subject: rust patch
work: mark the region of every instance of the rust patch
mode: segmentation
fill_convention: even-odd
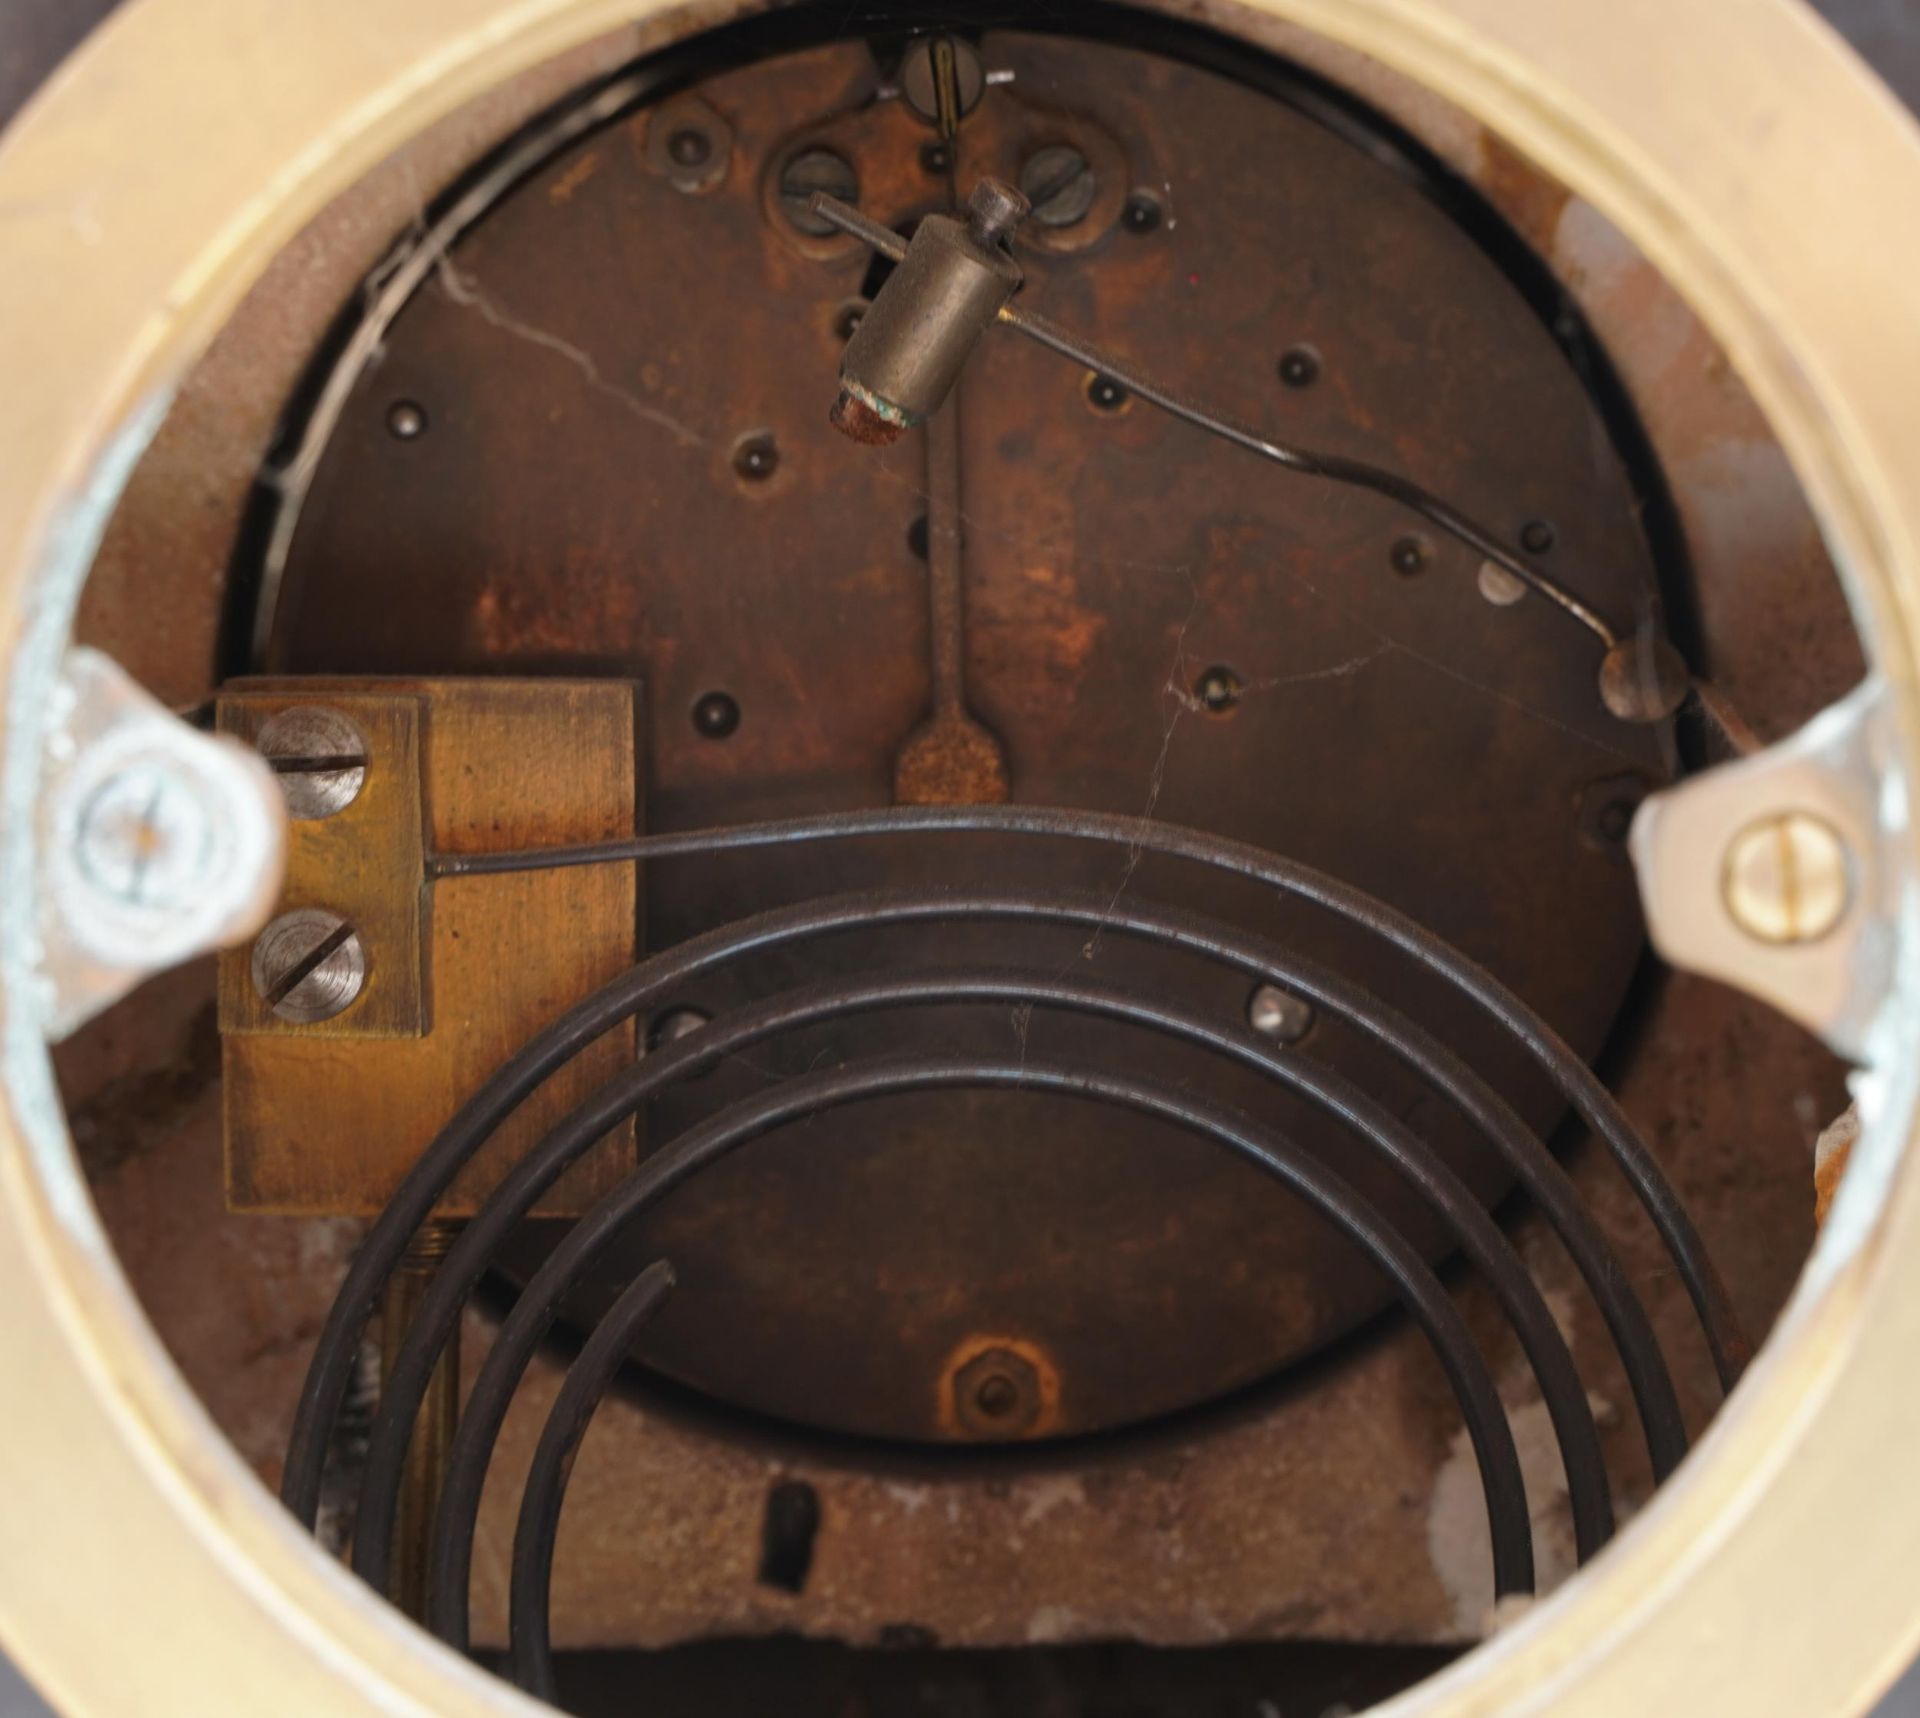
[[[1043,1437],[1056,1429],[1060,1416],[1061,1377],[1052,1359],[1040,1345],[1021,1337],[983,1334],[967,1338],[955,1349],[940,1373],[938,1412],[942,1428],[950,1437],[970,1441],[1011,1441]]]
[[[1823,1226],[1850,1159],[1851,1145],[1847,1144],[1832,1152],[1816,1166],[1815,1177],[1816,1202],[1815,1207],[1816,1225]]]
[[[1857,1108],[1850,1107],[1820,1135],[1815,1148],[1815,1227],[1824,1226],[1829,1210],[1843,1179],[1860,1132],[1860,1123]]]
[[[993,804],[1006,802],[1010,791],[1006,765],[1000,746],[987,730],[955,709],[936,716],[909,739],[896,759],[894,798],[901,805]]]
[[[1498,135],[1483,131],[1478,137],[1479,169],[1473,177],[1495,206],[1536,250],[1547,251],[1572,194],[1567,188],[1543,172]]]
[[[575,191],[594,175],[600,164],[598,151],[589,151],[579,156],[548,189],[547,194],[550,204],[561,205],[570,201]]]
[[[872,55],[850,42],[825,55],[757,62],[701,86],[732,132],[732,171],[702,199],[645,168],[621,133],[598,141],[601,169],[560,206],[544,193],[572,164],[557,158],[462,239],[461,270],[513,325],[436,292],[412,301],[343,414],[288,558],[276,669],[620,676],[647,688],[650,821],[665,829],[884,800],[932,716],[958,709],[1000,742],[1018,798],[1199,824],[1353,878],[1520,986],[1571,1043],[1597,1044],[1638,955],[1632,875],[1581,843],[1570,797],[1615,750],[1657,773],[1657,748],[1596,709],[1589,641],[1531,607],[1495,613],[1474,598],[1465,555],[1407,580],[1387,560],[1406,523],[1382,502],[1283,478],[1147,409],[1090,412],[1076,368],[1011,335],[986,340],[956,399],[961,460],[936,509],[914,448],[854,449],[825,421],[845,343],[839,311],[867,285],[864,250],[815,259],[765,188],[793,144],[831,148],[854,167],[863,211],[898,232],[951,195],[899,102],[845,108]],[[1037,1098],[947,1094],[838,1118],[819,1154],[774,1151],[677,1199],[634,1243],[683,1261],[708,1248],[719,1288],[649,1337],[654,1365],[730,1403],[888,1437],[937,1437],[935,1381],[969,1331],[1020,1329],[1043,1341],[1074,1383],[1056,1434],[1127,1424],[1252,1381],[1372,1308],[1381,1291],[1314,1217],[1206,1145],[1081,1105],[1046,1106],[1047,1151],[1029,1148]],[[1580,386],[1475,246],[1396,212],[1405,194],[1296,114],[1216,78],[1107,45],[1012,36],[991,50],[1018,80],[992,89],[961,130],[955,176],[1019,178],[1030,130],[1020,87],[1093,113],[1159,187],[1169,219],[1074,256],[1028,247],[1029,301],[1263,423],[1360,458],[1419,453],[1419,477],[1550,521],[1596,607],[1637,614],[1649,574],[1625,485],[1601,465]],[[982,863],[982,845],[922,842],[649,871],[647,922],[659,945],[849,878],[937,883]],[[1003,931],[945,928],[809,952],[822,979],[883,959],[1005,960]],[[777,1330],[732,1294],[752,1253],[785,1283],[882,1280],[912,1321],[796,1287],[810,1312]],[[908,803],[984,798],[977,747],[937,735],[899,788]],[[1243,1006],[1208,974],[1116,940],[1102,976],[1169,988],[1198,1009]],[[835,1028],[801,1055],[911,1052],[948,1027],[915,1014]],[[1114,855],[1009,850],[1005,876],[1111,893]],[[1253,1071],[1198,1068],[1190,1046],[1152,1043],[1137,1053],[1156,1078],[1212,1082],[1226,1101],[1269,1101]],[[1319,954],[1371,988],[1399,983],[1391,953],[1329,925]],[[1334,1045],[1329,1058],[1396,1107],[1416,1096],[1401,1066]],[[703,1116],[745,1067],[662,1097],[662,1138]],[[1244,685],[1232,721],[1195,718],[1181,699],[1214,666]],[[778,472],[748,486],[726,455],[748,431],[778,437]],[[420,398],[437,428],[402,446],[385,421],[394,397]],[[1022,1023],[979,1009],[956,1025],[994,1055]],[[1288,389],[1274,365],[1296,343],[1322,354],[1315,386]],[[1186,872],[1141,873],[1141,886],[1200,907],[1212,894]],[[1066,1049],[1112,1055],[1105,1025],[1046,1020]],[[723,740],[688,718],[716,690],[741,711]],[[1429,1132],[1451,1162],[1471,1158],[1466,1125],[1444,1111]],[[1249,896],[1248,929],[1295,934],[1286,906]],[[1334,1121],[1301,1114],[1302,1143],[1350,1156]],[[1286,1302],[1290,1273],[1325,1283],[1310,1324]],[[626,395],[666,410],[700,442],[685,452]],[[1245,236],[1280,229],[1319,237],[1271,257]],[[1373,402],[1381,428],[1354,421],[1345,398]],[[1380,1202],[1417,1223],[1397,1185]]]
[[[829,413],[829,422],[846,437],[860,444],[874,446],[887,446],[899,440],[905,433],[906,425],[883,416],[862,400],[850,392],[844,390],[839,393]]]

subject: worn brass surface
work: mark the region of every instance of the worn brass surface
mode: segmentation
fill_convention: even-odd
[[[424,1619],[427,1607],[432,1527],[443,1491],[448,1456],[457,1425],[460,1381],[460,1328],[456,1325],[441,1353],[418,1411],[404,1469],[394,1527],[388,1596],[412,1619]],[[458,1236],[459,1225],[436,1220],[421,1227],[390,1281],[382,1304],[379,1338],[383,1390],[395,1359],[437,1269]]]
[[[289,882],[282,906],[323,905],[359,925],[370,968],[364,995],[336,1019],[304,1026],[273,1019],[254,990],[245,948],[222,957],[221,990],[228,1205],[233,1211],[368,1216],[378,1213],[434,1134],[497,1065],[562,1012],[633,961],[638,913],[634,873],[619,866],[425,883],[423,853],[590,840],[633,831],[638,801],[635,690],[628,682],[540,680],[311,680],[248,683],[220,700],[222,727],[249,735],[274,709],[316,703],[347,712],[367,739],[368,767],[363,791],[336,816],[291,822]],[[556,1121],[635,1055],[636,1027],[624,1022],[524,1103],[441,1203],[441,1216],[471,1216],[506,1171]],[[536,1208],[542,1216],[576,1215],[632,1167],[634,1127],[616,1127]],[[403,1010],[397,1026],[369,1035],[365,1018],[392,991],[429,978],[432,1028],[407,1031]],[[417,927],[425,943],[418,953],[406,938]]]
[[[315,1713],[531,1711],[526,1701],[418,1638],[304,1542],[214,1436],[124,1291],[69,1157],[32,1008],[27,923],[32,861],[17,813],[34,791],[45,686],[100,515],[170,388],[280,241],[410,130],[515,69],[639,14],[638,46],[726,11],[592,0],[420,0],[404,9],[348,0],[144,0],[104,29],[0,147],[0,199],[12,212],[0,289],[0,361],[14,388],[0,431],[0,644],[6,655],[8,841],[0,854],[7,1113],[0,1139],[0,1360],[34,1382],[34,1408],[0,1434],[0,1633],[35,1678],[73,1712],[203,1713],[212,1676],[227,1709]],[[1267,17],[1295,19],[1379,56],[1466,108],[1616,221],[1702,311],[1781,435],[1833,541],[1896,703],[1905,757],[1920,738],[1912,642],[1920,623],[1920,390],[1910,282],[1920,275],[1920,137],[1833,38],[1785,0],[1628,0],[1547,6],[1528,0],[1251,0],[1192,9],[1255,36]],[[1867,1130],[1800,1295],[1727,1413],[1677,1482],[1563,1594],[1396,1708],[1406,1714],[1725,1710],[1793,1718],[1862,1711],[1910,1655],[1920,1624],[1907,1572],[1920,1527],[1910,1428],[1920,1408],[1920,1179],[1904,1156],[1914,1117],[1911,1042],[1887,1045],[1866,1093]],[[100,1650],[100,1616],[114,1617],[113,1651]],[[38,1548],[64,1546],[56,1577]]]

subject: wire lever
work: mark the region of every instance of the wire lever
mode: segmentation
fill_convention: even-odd
[[[846,347],[832,421],[855,441],[884,444],[926,420],[945,398],[981,337],[998,321],[1063,357],[1111,379],[1171,416],[1297,473],[1369,490],[1402,504],[1518,579],[1590,632],[1603,648],[1597,684],[1604,707],[1621,721],[1660,722],[1677,710],[1691,691],[1691,675],[1674,645],[1649,627],[1625,639],[1577,595],[1503,543],[1490,530],[1402,475],[1359,460],[1292,447],[1176,394],[1048,319],[1011,303],[1022,273],[1006,247],[1027,211],[1027,201],[1016,189],[988,177],[975,186],[965,220],[938,214],[923,218],[910,242],[827,193],[815,192],[812,210],[897,265]]]

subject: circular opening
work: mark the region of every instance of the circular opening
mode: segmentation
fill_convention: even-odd
[[[1205,670],[1197,679],[1194,686],[1194,697],[1207,713],[1217,715],[1226,713],[1238,704],[1244,692],[1244,681],[1230,668],[1220,664]]]
[[[1319,378],[1321,370],[1321,359],[1312,347],[1303,345],[1291,348],[1279,359],[1278,370],[1281,381],[1289,388],[1304,389],[1312,386]]]
[[[1569,530],[1567,530],[1567,540],[1570,543],[1579,543],[1584,540],[1580,534],[1571,528],[1571,524],[1569,524]],[[1526,547],[1530,553],[1544,553],[1543,549],[1538,549],[1529,543],[1523,543],[1523,547]],[[895,530],[897,533],[897,523],[895,526],[891,526],[891,530]],[[1352,670],[1342,670],[1346,675],[1346,672],[1352,672]],[[1127,225],[1131,226],[1132,225],[1131,221],[1127,221]],[[1342,376],[1342,386],[1344,386],[1344,376]],[[422,418],[422,428],[424,428],[424,418]],[[1528,607],[1538,607],[1538,605],[1528,605]],[[1329,664],[1329,666],[1338,666],[1338,664]],[[405,436],[401,436],[401,440],[405,440]],[[683,698],[685,694],[683,690],[681,694]],[[441,408],[436,405],[436,411]],[[741,476],[745,476],[745,472],[742,473]],[[1250,1023],[1252,1023],[1252,1017],[1250,1017]],[[399,434],[396,429],[395,435]],[[375,425],[378,420],[374,420]],[[1549,543],[1548,547],[1551,547],[1551,543]],[[1261,680],[1261,683],[1265,683],[1265,681]],[[818,324],[814,324],[814,326],[818,326]],[[392,428],[392,426],[389,427]],[[897,541],[897,539],[894,540]],[[897,553],[897,551],[894,552]],[[1438,584],[1438,582],[1435,583]],[[1177,618],[1177,616],[1174,617]],[[1505,622],[1502,623],[1505,624]],[[1360,654],[1363,655],[1363,653]],[[1164,664],[1161,665],[1164,666]]]
[[[733,464],[736,474],[748,484],[759,484],[771,478],[778,469],[780,462],[779,446],[771,432],[755,432],[740,439],[735,446]]]
[[[1145,235],[1158,231],[1163,219],[1163,210],[1160,201],[1150,193],[1134,192],[1123,206],[1122,223],[1127,232],[1137,235]]]
[[[739,704],[730,694],[722,691],[713,691],[703,695],[693,706],[693,723],[696,730],[703,738],[716,740],[728,738],[739,728],[741,716]]]
[[[851,338],[870,306],[869,301],[862,297],[848,301],[840,306],[834,314],[833,329],[835,336],[843,342]]]
[[[1393,571],[1405,577],[1413,577],[1425,571],[1429,565],[1432,557],[1432,546],[1428,539],[1410,533],[1395,540],[1389,554],[1389,561]]]

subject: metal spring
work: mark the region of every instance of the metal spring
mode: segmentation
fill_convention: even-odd
[[[1202,913],[1067,890],[912,888],[853,893],[776,909],[702,934],[644,960],[569,1012],[500,1068],[434,1139],[364,1240],[320,1337],[296,1416],[281,1492],[289,1509],[312,1526],[330,1427],[344,1404],[361,1335],[414,1232],[505,1118],[552,1073],[611,1028],[664,1000],[690,979],[767,950],[884,925],[996,921],[1079,925],[1197,954],[1305,998],[1394,1054],[1475,1127],[1553,1224],[1601,1310],[1631,1385],[1657,1480],[1677,1466],[1688,1442],[1671,1380],[1644,1308],[1554,1156],[1482,1078],[1424,1029],[1343,976]],[[519,1161],[448,1252],[391,1367],[368,1448],[353,1556],[355,1570],[384,1591],[409,1437],[435,1363],[498,1248],[549,1187],[611,1127],[668,1087],[776,1034],[873,1010],[988,1003],[1061,1010],[1172,1036],[1258,1070],[1335,1117],[1439,1213],[1506,1313],[1538,1379],[1560,1447],[1580,1558],[1591,1556],[1613,1532],[1612,1506],[1597,1434],[1573,1360],[1535,1285],[1502,1232],[1441,1158],[1349,1080],[1252,1032],[1125,987],[996,968],[947,967],[808,983],[719,1017],[609,1080]],[[693,1125],[587,1213],[532,1278],[502,1326],[461,1418],[435,1527],[428,1623],[448,1643],[465,1648],[472,1536],[492,1448],[523,1372],[575,1283],[614,1235],[685,1179],[750,1140],[832,1107],[899,1091],[989,1086],[1048,1092],[1148,1113],[1228,1148],[1280,1179],[1370,1253],[1435,1348],[1459,1401],[1483,1478],[1499,1593],[1532,1591],[1534,1577],[1528,1509],[1510,1432],[1492,1378],[1446,1293],[1422,1258],[1334,1171],[1258,1121],[1165,1084],[1064,1062],[916,1056],[876,1059],[793,1080]],[[1452,985],[1520,1042],[1607,1146],[1662,1236],[1698,1313],[1722,1384],[1735,1381],[1747,1350],[1719,1280],[1673,1190],[1595,1075],[1499,982],[1404,916],[1339,881],[1241,844],[1137,819],[1019,807],[957,807],[843,814],[524,853],[434,857],[435,875],[490,873],[886,835],[978,832],[1120,844],[1252,878],[1379,936]],[[513,1677],[533,1693],[553,1693],[546,1613],[555,1535],[571,1457],[635,1334],[672,1291],[671,1267],[659,1263],[634,1281],[582,1347],[541,1436],[516,1527],[510,1605]]]

